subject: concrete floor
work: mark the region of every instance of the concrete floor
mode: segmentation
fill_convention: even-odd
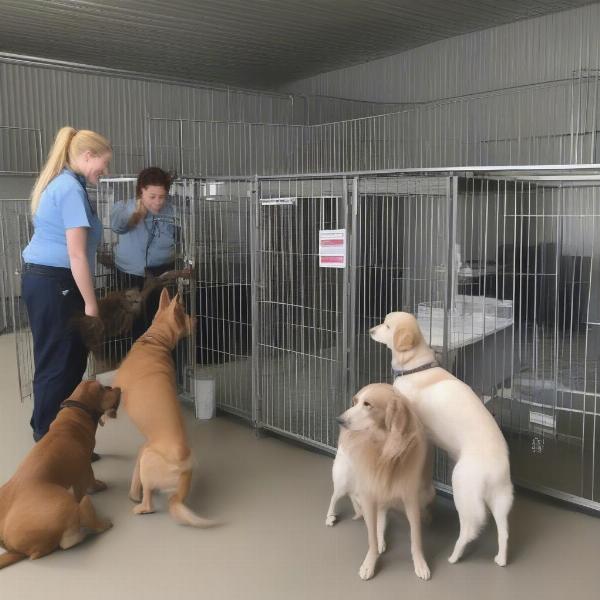
[[[490,525],[461,562],[454,566],[447,563],[458,529],[458,519],[450,501],[437,498],[432,523],[424,528],[425,552],[432,571],[432,579],[425,583],[415,577],[410,559],[407,525],[402,515],[392,518],[388,530],[388,551],[380,560],[375,579],[365,583],[357,575],[367,547],[365,524],[351,521],[349,503],[344,504],[343,519],[334,529],[323,525],[331,491],[331,459],[271,437],[258,439],[247,426],[226,418],[200,423],[186,410],[188,428],[197,463],[193,488],[188,503],[202,515],[226,520],[223,526],[209,530],[196,530],[175,525],[164,511],[164,501],[159,502],[160,512],[144,516],[133,516],[127,493],[135,452],[141,439],[124,414],[98,432],[98,449],[104,458],[95,466],[96,475],[110,486],[92,500],[100,513],[113,519],[114,528],[68,551],[59,551],[40,560],[19,563],[0,571],[0,599],[104,599],[201,598],[212,600],[293,599],[477,599],[592,599],[600,595],[600,517],[588,516],[534,497],[518,495],[511,519],[509,565],[504,569],[494,565],[495,529]],[[0,483],[7,480],[32,444],[29,426],[31,404],[18,402],[16,368],[12,335],[0,336]]]

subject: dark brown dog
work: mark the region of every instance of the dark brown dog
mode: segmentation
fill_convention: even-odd
[[[84,315],[77,316],[74,320],[74,325],[81,335],[87,348],[93,352],[96,359],[101,361],[103,357],[103,344],[107,338],[130,336],[134,320],[140,315],[149,295],[157,289],[175,281],[179,278],[189,279],[193,272],[189,269],[168,271],[157,277],[148,276],[142,289],[134,288],[110,292],[98,301],[99,317],[92,317]],[[116,367],[116,365],[109,365],[109,367]]]
[[[37,559],[59,548],[66,549],[78,544],[90,533],[100,533],[111,527],[110,521],[98,518],[88,494],[105,489],[107,485],[95,479],[91,465],[91,459],[98,422],[105,413],[113,415],[120,401],[120,389],[105,387],[94,380],[80,383],[69,399],[64,402],[48,433],[32,448],[10,480],[0,488],[0,544],[8,551],[0,556],[0,569],[26,558]]]

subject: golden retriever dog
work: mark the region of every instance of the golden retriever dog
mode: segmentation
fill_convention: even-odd
[[[436,445],[445,450],[456,463],[452,475],[454,502],[459,515],[460,534],[448,562],[455,563],[460,559],[468,543],[476,538],[486,521],[486,507],[491,511],[496,523],[498,535],[498,551],[494,562],[503,567],[507,563],[508,517],[512,504],[513,496],[507,444],[493,417],[470,387],[436,364],[433,351],[425,341],[415,316],[404,312],[394,312],[387,315],[383,323],[369,330],[372,339],[388,346],[392,352],[392,367],[397,374],[394,384],[395,389],[407,398],[423,424],[430,440]]]
[[[406,400],[389,384],[371,384],[361,389],[353,398],[353,406],[337,418],[341,428],[337,453],[333,468],[334,490],[327,516],[327,524],[332,525],[336,520],[335,507],[338,500],[348,492],[358,515],[363,513],[368,533],[368,551],[358,573],[362,579],[370,579],[374,573],[378,555],[385,550],[384,534],[386,525],[387,510],[392,507],[403,508],[410,524],[411,540],[411,551],[415,572],[420,579],[430,579],[430,570],[423,555],[421,537],[421,511],[433,497],[432,480],[423,477],[426,471],[427,443],[421,423]]]
[[[215,522],[199,517],[183,503],[190,489],[192,470],[191,454],[177,395],[175,368],[171,353],[180,338],[190,334],[194,325],[192,319],[185,312],[177,294],[171,301],[167,290],[163,288],[158,309],[151,326],[135,343],[115,375],[113,383],[121,389],[123,406],[131,419],[146,439],[138,454],[130,489],[130,498],[138,503],[133,509],[135,514],[153,513],[152,495],[155,490],[169,493],[169,510],[172,517],[181,524],[202,527],[213,526]]]
[[[98,518],[88,494],[105,489],[106,485],[94,477],[91,462],[98,422],[105,413],[114,414],[119,404],[120,390],[106,387],[95,381],[87,381],[79,384],[69,399],[64,402],[48,433],[31,449],[13,476],[0,490],[0,544],[8,551],[0,556],[0,569],[26,558],[37,559],[59,548],[66,549],[77,545],[90,533],[100,533],[113,526],[109,521]]]

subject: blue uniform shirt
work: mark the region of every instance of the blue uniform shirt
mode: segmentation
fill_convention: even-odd
[[[119,270],[132,275],[145,276],[145,267],[156,267],[172,263],[175,257],[175,241],[176,229],[173,206],[168,200],[158,214],[154,215],[148,211],[144,219],[131,229],[128,229],[127,224],[136,207],[136,200],[131,199],[125,202],[116,202],[111,211],[111,229],[120,236],[115,251],[115,262]]]
[[[34,233],[29,243],[23,251],[22,255],[25,262],[46,266],[70,268],[70,261],[67,250],[66,229],[80,227],[88,227],[87,246],[87,256],[92,276],[95,272],[95,255],[102,236],[102,224],[91,208],[85,187],[85,178],[66,168],[50,182],[42,193],[37,211],[33,217]]]

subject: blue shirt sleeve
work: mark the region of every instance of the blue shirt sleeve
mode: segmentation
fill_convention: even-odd
[[[86,209],[87,198],[85,192],[78,183],[77,186],[71,186],[65,190],[60,199],[60,206],[64,228],[66,229],[80,227],[90,228],[90,221],[87,214]]]
[[[126,203],[121,201],[114,204],[111,210],[111,228],[116,234],[126,234],[129,229],[127,225],[129,220],[130,216]]]

